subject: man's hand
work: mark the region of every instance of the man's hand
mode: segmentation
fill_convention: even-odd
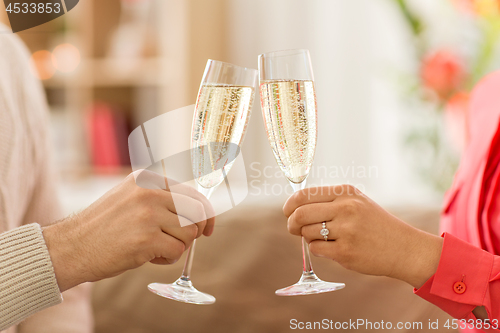
[[[125,180],[79,214],[42,229],[52,261],[60,290],[63,291],[84,282],[96,281],[105,278],[115,276],[127,270],[139,267],[147,262],[159,264],[171,264],[176,262],[185,250],[189,248],[195,238],[203,234],[209,236],[213,231],[214,226],[213,209],[209,201],[201,194],[191,187],[180,184],[174,185],[174,190],[170,190],[165,178],[148,171],[136,172],[137,184],[132,173]]]
[[[297,192],[290,197],[284,206],[283,210],[288,219],[288,228],[290,233],[304,236],[310,246],[310,251],[317,256],[333,259],[346,268],[365,274],[389,276],[405,281],[417,288],[423,285],[435,272],[439,263],[442,246],[442,241],[441,237],[426,233],[408,225],[386,211],[354,187],[347,185],[327,187],[310,188]],[[322,227],[322,222],[326,222],[326,226],[330,231],[327,242],[320,234]]]

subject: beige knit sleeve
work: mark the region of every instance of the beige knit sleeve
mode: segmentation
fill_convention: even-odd
[[[56,280],[50,256],[43,237],[40,225],[35,223],[23,226],[4,233],[0,234],[0,330],[16,324],[38,311],[63,302]]]

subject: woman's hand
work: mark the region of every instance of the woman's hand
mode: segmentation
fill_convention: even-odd
[[[209,201],[193,188],[180,184],[168,186],[165,178],[148,171],[142,171],[130,175],[121,183],[79,214],[43,229],[44,236],[53,264],[57,280],[61,291],[68,289],[83,282],[94,281],[117,275],[127,270],[138,267],[147,262],[162,264],[171,264],[177,261],[185,250],[189,248],[195,238],[203,234],[210,236],[214,227],[214,211]]]
[[[326,187],[310,188],[294,193],[286,202],[283,209],[285,214],[288,218],[288,229],[291,234],[303,236],[310,245],[310,252],[317,256],[333,259],[346,268],[365,274],[386,276],[403,280],[417,288],[423,285],[435,272],[439,262],[442,246],[442,238],[419,230],[405,223],[386,211],[354,187],[347,185]],[[324,220],[330,232],[326,242],[320,234]]]

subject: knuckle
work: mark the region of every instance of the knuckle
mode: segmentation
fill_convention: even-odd
[[[184,184],[180,184],[183,185],[178,187],[187,193],[187,195],[188,195],[195,198],[199,198],[204,197],[204,195],[194,188],[186,185]]]
[[[176,241],[171,247],[169,252],[170,252],[171,259],[179,259],[185,251],[186,247],[184,243],[180,241]]]
[[[197,224],[190,224],[182,228],[184,228],[184,229],[189,242],[191,242],[197,237],[198,233],[198,228]]]
[[[194,201],[194,202],[191,209],[194,211],[194,215],[196,219],[194,222],[196,223],[197,222],[204,221],[206,220],[206,216],[205,211],[203,204],[199,201]]]
[[[152,206],[148,205],[142,205],[140,209],[139,216],[140,220],[147,221],[152,221],[155,219],[156,211]]]
[[[158,233],[151,230],[147,230],[144,232],[138,233],[130,244],[130,250],[143,261],[147,261],[143,257],[148,255],[154,251],[158,244],[162,244],[158,240]]]
[[[343,265],[347,265],[351,262],[352,258],[352,250],[348,243],[344,242],[340,242],[338,245],[336,255],[336,260],[343,263]]]
[[[197,233],[195,237],[197,238],[201,236],[201,235],[205,229],[207,223],[205,222],[207,221],[204,221],[196,223],[197,229]]]
[[[292,219],[295,224],[300,225],[302,224],[306,216],[305,209],[305,208],[301,206],[296,209],[292,216]]]
[[[310,226],[306,226],[300,227],[297,231],[297,235],[299,235],[305,238],[308,242],[313,240],[315,238],[314,236],[316,232],[315,231],[315,226],[311,225]]]
[[[342,203],[342,209],[343,213],[350,216],[356,214],[358,210],[359,206],[357,201],[349,199]]]
[[[202,205],[204,206],[205,214],[207,219],[212,217],[216,216],[215,210],[211,202],[207,199],[206,201],[206,205]]]
[[[184,201],[175,202],[175,207],[178,215],[182,215],[188,217],[193,222],[191,223],[196,223],[201,222],[206,220],[206,216],[203,204],[199,201],[190,198],[190,200]]]
[[[133,192],[134,200],[141,203],[147,202],[151,199],[153,194],[150,192],[155,192],[138,186],[137,186]]]
[[[347,184],[343,184],[342,187],[343,193],[347,195],[351,195],[354,194],[355,190],[355,187],[353,185]]]
[[[340,225],[339,230],[343,237],[349,239],[349,240],[353,238],[352,237],[356,235],[356,228],[353,224],[344,222]]]
[[[292,196],[292,201],[296,203],[298,203],[303,202],[305,197],[307,196],[304,190],[302,190],[295,192]]]
[[[133,182],[134,184],[135,182],[135,177],[139,174],[141,170],[137,170],[137,171],[131,173],[126,176],[124,182],[129,183]]]
[[[363,196],[363,192],[359,189],[357,187],[353,187],[354,192],[356,196]]]
[[[351,215],[354,209],[351,203],[349,202],[344,202],[341,206],[341,210],[343,214],[347,215]]]
[[[299,235],[299,230],[300,230],[289,218],[287,225],[287,229],[290,234],[295,235]]]
[[[135,241],[136,248],[139,249],[145,248],[145,247],[150,245],[151,243],[151,238],[149,234],[147,233],[140,233],[140,234],[136,236]]]
[[[345,185],[336,185],[329,188],[329,191],[336,196],[341,196],[345,195],[347,191]],[[330,195],[330,192],[329,193]]]

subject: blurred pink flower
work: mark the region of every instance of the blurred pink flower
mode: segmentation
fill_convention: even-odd
[[[500,0],[451,0],[457,7],[465,12],[487,17],[492,16],[496,16],[500,15]]]
[[[474,13],[474,0],[452,0],[453,4],[459,8],[460,9],[468,13]]]
[[[465,76],[465,69],[459,57],[455,54],[446,50],[440,50],[431,54],[424,59],[421,69],[421,78],[424,85],[438,95],[442,99],[447,99],[451,94],[460,89],[463,83]]]
[[[444,118],[447,136],[453,146],[461,153],[464,151],[469,141],[468,122],[468,112],[470,96],[468,92],[460,92],[453,95],[447,102],[444,111]]]

